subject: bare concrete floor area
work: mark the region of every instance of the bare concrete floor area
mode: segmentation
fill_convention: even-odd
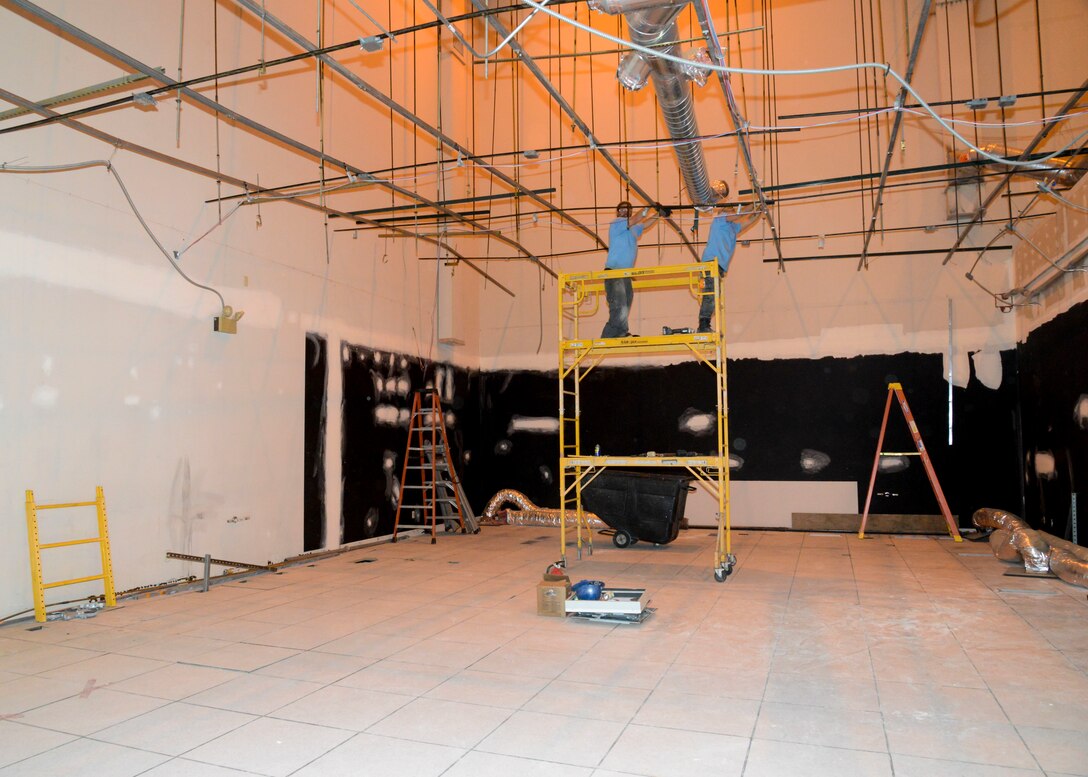
[[[616,586],[645,587],[658,612],[642,625],[610,625],[536,616],[535,587],[546,565],[560,556],[555,530],[497,526],[475,536],[441,535],[437,546],[421,539],[374,547],[197,592],[133,600],[87,621],[50,622],[36,632],[25,622],[0,628],[0,775],[235,777],[242,775],[443,775],[450,777],[778,776],[1017,777],[1021,775],[1088,775],[1088,603],[1085,591],[1059,581],[1009,577],[984,544],[954,543],[947,538],[736,532],[737,571],[724,585],[712,581],[712,532],[690,529],[670,546],[617,549],[600,536],[593,556],[570,564],[571,579],[596,578]]]

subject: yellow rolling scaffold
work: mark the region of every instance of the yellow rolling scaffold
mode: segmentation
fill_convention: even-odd
[[[713,565],[714,579],[723,583],[737,563],[730,546],[728,416],[725,339],[723,335],[724,303],[716,264],[693,264],[565,274],[559,276],[559,412],[560,464],[559,471],[562,563],[566,562],[568,519],[573,524],[579,560],[585,546],[592,555],[592,538],[582,505],[582,491],[609,466],[686,469],[717,501],[717,536]],[[690,354],[711,369],[715,375],[716,425],[716,445],[713,453],[703,456],[652,455],[640,456],[607,456],[582,451],[581,420],[581,383],[601,362],[611,357],[651,357],[666,354]],[[703,297],[702,284],[707,273],[712,274],[715,309],[714,330],[708,333],[678,333],[644,337],[604,338],[588,336],[581,330],[600,327],[600,319],[592,320],[602,305],[605,279],[630,277],[636,292],[686,293],[698,300]]]

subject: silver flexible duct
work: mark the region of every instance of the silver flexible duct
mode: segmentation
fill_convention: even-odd
[[[625,88],[636,91],[646,83],[646,73],[652,78],[665,125],[671,138],[678,141],[691,140],[674,146],[678,164],[690,198],[695,205],[711,205],[719,199],[710,184],[701,142],[693,139],[699,135],[693,100],[688,85],[689,76],[683,71],[694,72],[673,62],[638,52],[630,52],[622,59],[616,75]],[[674,56],[681,56],[677,33],[676,17],[689,1],[669,2],[665,0],[589,0],[590,8],[610,14],[623,14],[626,20],[632,43]]]
[[[489,501],[483,512],[483,517],[490,521],[500,521],[500,512],[505,504],[513,504],[518,510],[506,510],[506,524],[521,526],[545,526],[558,528],[562,523],[559,509],[542,508],[538,507],[522,493],[513,489],[503,489],[496,493]],[[587,511],[583,513],[588,529],[607,529],[608,525],[593,513]],[[575,514],[568,512],[567,521],[568,526],[575,525]]]
[[[1062,539],[1046,535],[1051,545],[1050,567],[1052,572],[1067,582],[1088,588],[1088,548],[1073,543]]]
[[[1005,511],[989,508],[981,508],[974,513],[972,521],[977,527],[997,529],[990,537],[991,548],[999,559],[1015,561],[1009,552],[1011,547],[1023,562],[1026,570],[1036,572],[1052,572],[1065,582],[1088,588],[1088,549],[1043,532],[1034,531],[1020,518]]]
[[[1003,561],[1014,563],[1021,563],[1021,556],[1012,543],[1012,536],[1010,531],[1005,529],[997,529],[989,536],[989,542],[992,550],[997,558]]]

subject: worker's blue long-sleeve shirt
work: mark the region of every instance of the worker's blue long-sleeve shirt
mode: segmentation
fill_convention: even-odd
[[[637,241],[643,232],[644,227],[641,223],[630,227],[627,218],[617,218],[611,222],[609,230],[609,245],[605,269],[628,269],[634,266],[637,253]]]
[[[741,223],[728,220],[727,214],[719,214],[713,218],[705,247],[702,256],[702,261],[706,262],[717,260],[722,274],[727,271],[736,247],[737,238],[741,229]]]

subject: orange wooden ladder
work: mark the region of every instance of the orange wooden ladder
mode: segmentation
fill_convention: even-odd
[[[954,521],[921,436],[900,383],[894,382],[888,384],[888,394],[882,423],[879,435],[876,454],[861,524],[858,536],[863,540],[881,455],[907,456],[911,455],[920,457],[948,528],[950,534],[956,542],[961,542],[962,538]],[[883,444],[893,396],[897,399],[916,447],[916,452],[882,452]]]
[[[414,394],[392,539],[396,543],[398,532],[405,529],[430,529],[432,544],[436,543],[436,526],[439,521],[446,522],[447,530],[455,525],[462,534],[467,533],[461,499],[461,490],[455,468],[449,458],[449,445],[440,401],[436,390],[430,389]],[[406,525],[401,523],[402,511],[423,520],[420,524]]]

